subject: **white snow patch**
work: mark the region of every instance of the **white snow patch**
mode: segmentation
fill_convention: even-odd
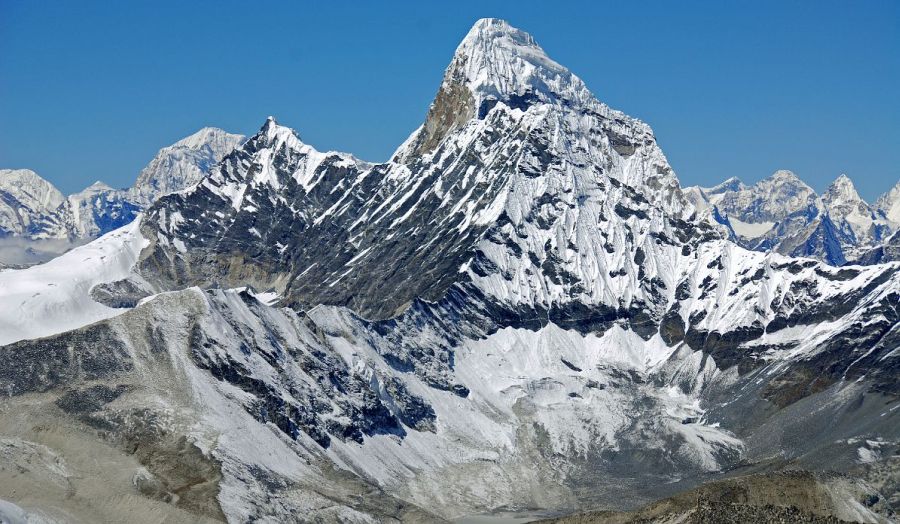
[[[757,238],[765,234],[772,229],[775,224],[774,222],[762,222],[756,223],[744,222],[729,215],[728,220],[735,232],[742,237],[750,239]]]
[[[8,344],[19,340],[39,338],[63,332],[118,315],[126,310],[111,308],[93,301],[90,296],[90,289],[97,284],[116,281],[128,277],[142,249],[150,243],[140,235],[139,227],[142,217],[138,216],[133,222],[46,263],[25,269],[0,272],[0,344]]]

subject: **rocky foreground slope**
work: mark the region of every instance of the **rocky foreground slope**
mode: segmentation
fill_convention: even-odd
[[[897,508],[894,457],[899,444],[900,264],[842,267],[745,249],[732,243],[686,199],[649,126],[599,103],[576,76],[549,58],[529,35],[497,19],[479,20],[457,49],[425,121],[385,164],[372,164],[342,153],[317,151],[272,118],[190,190],[162,197],[136,222],[40,267],[0,272],[0,388],[7,393],[0,417],[7,466],[0,470],[0,497],[33,515],[74,520],[187,520],[356,522],[435,521],[498,511],[565,513],[594,508],[628,510],[726,476],[792,469],[845,472],[856,479],[839,497],[865,521],[885,521]]]

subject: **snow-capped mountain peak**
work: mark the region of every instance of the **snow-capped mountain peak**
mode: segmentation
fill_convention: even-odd
[[[478,20],[458,47],[445,77],[445,82],[455,82],[464,84],[473,95],[478,108],[487,100],[508,100],[511,96],[536,97],[546,102],[564,98],[570,101],[577,99],[584,100],[591,98],[583,82],[567,69],[551,59],[547,55],[530,34],[509,25],[506,21],[490,18]]]
[[[699,212],[705,215],[708,221],[723,225],[735,241],[747,248],[764,251],[776,251],[783,254],[817,258],[834,265],[841,265],[856,260],[864,253],[883,242],[898,225],[889,219],[892,203],[900,202],[900,184],[893,190],[894,198],[888,192],[880,198],[876,206],[869,205],[858,193],[851,178],[842,173],[821,196],[789,170],[780,170],[752,186],[745,186],[733,177],[712,188],[689,187],[684,189],[685,194]],[[893,212],[900,220],[900,203]]]
[[[646,286],[673,286],[661,269],[627,270],[623,260],[650,256],[663,249],[653,235],[675,236],[669,217],[687,218],[687,208],[674,174],[647,125],[599,103],[576,77],[547,57],[530,36],[500,20],[480,20],[460,44],[423,125],[398,151],[393,162],[366,166],[346,154],[318,152],[302,142],[292,130],[268,118],[262,129],[222,162],[192,191],[160,202],[145,215],[149,238],[160,239],[153,258],[161,265],[216,250],[262,242],[258,260],[269,260],[273,270],[252,285],[258,289],[272,288],[290,300],[350,303],[367,316],[381,318],[395,314],[415,298],[436,299],[452,284],[471,279],[513,307],[556,308],[575,293],[589,295],[591,301],[623,308],[639,299],[615,297],[610,289],[623,290],[636,280],[647,280]],[[551,264],[584,283],[568,285],[536,275]],[[513,283],[480,274],[487,264],[505,268],[504,275],[522,274]],[[373,299],[358,289],[371,286],[392,287],[390,295]],[[517,255],[511,260],[499,249],[493,236],[503,237]],[[171,278],[205,280],[210,274],[183,275],[176,269]],[[635,217],[647,217],[650,226],[633,230]],[[492,231],[501,218],[512,230]],[[574,249],[597,256],[572,257]],[[397,271],[394,260],[405,260],[404,271]],[[599,286],[600,278],[613,282],[607,290]],[[588,233],[602,235],[602,241],[588,240]]]
[[[99,192],[110,191],[116,190],[104,182],[98,180],[91,184],[81,191],[74,195],[81,195],[94,194]]]
[[[162,196],[192,186],[202,179],[214,165],[243,141],[245,136],[228,133],[218,128],[205,127],[169,146],[162,148],[146,167],[140,173],[134,185],[129,191],[128,197],[141,206],[146,206]]]
[[[9,236],[44,236],[44,229],[59,229],[59,221],[52,217],[53,212],[65,201],[65,197],[56,187],[33,171],[26,169],[1,169],[0,174],[0,237]]]
[[[839,236],[846,245],[843,250],[848,259],[856,258],[861,252],[882,241],[888,235],[888,228],[884,221],[878,219],[875,211],[858,193],[851,179],[846,174],[841,174],[828,188],[822,196],[822,202],[830,220]]]
[[[822,200],[833,221],[849,220],[858,228],[871,226],[876,217],[874,211],[869,205],[858,193],[851,179],[843,173],[830,185],[822,196]]]
[[[814,190],[797,177],[792,171],[780,170],[750,187],[745,187],[736,191],[721,191],[722,197],[716,202],[720,211],[731,217],[740,217],[741,221],[749,223],[774,223],[793,213],[805,212],[816,207],[817,196]]]
[[[711,187],[701,189],[708,195],[715,195],[723,193],[727,191],[741,191],[747,189],[747,187],[737,176],[732,176],[721,183]]]
[[[1,263],[6,260],[16,263],[32,263],[51,258],[79,243],[117,228],[133,220],[139,211],[163,195],[182,190],[195,184],[207,174],[210,168],[243,141],[244,136],[231,134],[217,128],[205,127],[169,146],[163,148],[140,174],[134,186],[128,189],[115,189],[100,181],[66,197],[48,182],[30,170],[0,170],[0,237],[9,236],[20,237],[16,248],[5,251]]]
[[[208,147],[214,150],[219,151],[223,149],[233,149],[242,137],[239,135],[229,133],[219,128],[213,127],[205,127],[192,134],[163,149],[170,149],[185,148],[195,150],[199,150]]]
[[[846,174],[842,174],[830,184],[826,191],[822,196],[824,202],[830,206],[835,205],[865,203],[858,193],[851,179]]]
[[[65,197],[56,187],[33,171],[28,169],[1,169],[0,174],[0,191],[18,194],[23,204],[35,209],[52,210],[62,203]]]
[[[880,196],[877,200],[875,206],[878,210],[879,214],[892,224],[896,228],[900,228],[900,182],[899,182],[887,192]]]
[[[767,178],[775,182],[782,183],[786,183],[805,186],[806,184],[795,174],[789,170],[781,169],[772,174]]]
[[[310,147],[303,143],[298,133],[292,128],[278,124],[274,116],[269,116],[257,135],[250,140],[258,140],[263,139],[277,149],[285,146],[291,149],[298,150]]]
[[[639,121],[612,110],[594,98],[581,79],[550,58],[528,33],[513,27],[503,20],[487,18],[477,21],[460,44],[444,74],[440,88],[430,107],[425,123],[395,154],[394,160],[403,164],[411,157],[434,150],[446,136],[474,119],[484,119],[497,104],[502,104],[511,109],[525,110],[538,104],[550,104],[562,108],[581,108],[605,117],[627,119],[629,127],[634,127],[642,133],[652,135],[652,131]]]

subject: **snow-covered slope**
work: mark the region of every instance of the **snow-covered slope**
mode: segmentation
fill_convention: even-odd
[[[898,449],[900,264],[837,268],[812,260],[747,250],[726,239],[732,230],[709,223],[682,191],[649,126],[598,102],[578,78],[547,56],[529,35],[499,19],[478,21],[456,50],[424,122],[385,164],[370,164],[344,153],[318,151],[272,118],[191,188],[162,197],[147,210],[128,244],[117,281],[94,285],[89,296],[119,309],[84,309],[93,313],[125,312],[70,331],[0,347],[0,388],[20,422],[9,426],[16,439],[64,449],[66,441],[47,437],[67,431],[88,443],[102,437],[108,453],[72,460],[72,485],[81,485],[98,460],[130,475],[130,482],[99,479],[111,496],[84,506],[77,495],[65,510],[116,515],[115,496],[132,495],[140,505],[157,504],[161,521],[184,512],[202,519],[336,522],[427,521],[499,510],[571,510],[593,506],[626,509],[737,470],[797,468],[850,470],[859,467],[860,442]],[[757,206],[742,222],[783,221],[783,211],[736,181],[699,195],[733,207]],[[783,172],[768,183],[796,215],[822,200]]]
[[[887,192],[879,197],[876,201],[875,206],[880,216],[890,223],[894,229],[900,228],[900,180],[898,183]]]
[[[133,222],[86,245],[78,247],[46,263],[19,270],[9,269],[0,271],[0,344],[7,344],[18,340],[41,337],[70,330],[116,314],[122,311],[102,305],[91,298],[90,292],[95,285],[124,279],[128,277],[141,249],[146,245],[138,230],[138,222]]]

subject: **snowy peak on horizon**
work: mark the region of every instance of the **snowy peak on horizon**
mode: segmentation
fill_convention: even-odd
[[[0,237],[39,235],[42,229],[57,226],[51,223],[53,212],[65,201],[65,197],[53,184],[39,176],[36,172],[28,169],[0,169]]]
[[[219,128],[207,126],[163,149],[173,148],[185,148],[197,150],[208,147],[214,150],[222,150],[230,147],[232,149],[238,145],[243,135],[229,133]]]
[[[778,183],[809,187],[809,186],[804,183],[792,170],[781,169],[776,171],[771,175],[762,181],[771,181],[771,183]]]
[[[791,214],[806,210],[815,205],[817,197],[815,191],[790,171],[781,170],[749,187],[741,185],[735,190],[724,189],[716,193],[715,203],[720,211],[730,216],[740,215],[744,221],[757,222],[775,222]]]
[[[836,222],[847,220],[855,226],[862,227],[869,227],[876,219],[875,211],[858,193],[852,180],[846,175],[842,174],[835,181],[831,183],[822,196],[822,200],[827,211],[832,220]]]
[[[0,191],[18,195],[21,203],[26,204],[32,209],[42,209],[51,210],[61,204],[65,197],[52,183],[39,176],[35,171],[28,169],[0,169]]]
[[[267,146],[277,149],[285,147],[295,150],[316,150],[311,146],[304,143],[300,136],[299,132],[292,128],[284,125],[279,124],[274,116],[269,116],[256,135],[250,137],[248,141],[251,140],[267,144]]]
[[[140,172],[134,185],[129,191],[129,197],[142,206],[146,206],[164,195],[185,189],[199,182],[216,163],[242,143],[246,137],[242,135],[228,133],[218,128],[205,127],[170,146],[162,148],[146,167]]]
[[[110,191],[115,191],[116,189],[110,186],[102,181],[99,180],[94,182],[80,191],[69,195],[69,197],[81,195],[85,195],[94,194],[99,192]]]
[[[891,223],[894,228],[900,229],[900,180],[892,188],[883,194],[876,200],[875,205],[878,212],[883,218]]]
[[[842,174],[832,182],[826,189],[822,196],[823,200],[827,204],[855,203],[860,202],[867,204],[858,193],[852,180],[846,174]]]
[[[717,185],[709,188],[702,188],[705,193],[710,194],[719,194],[728,191],[739,191],[747,189],[747,186],[737,177],[732,177]]]

